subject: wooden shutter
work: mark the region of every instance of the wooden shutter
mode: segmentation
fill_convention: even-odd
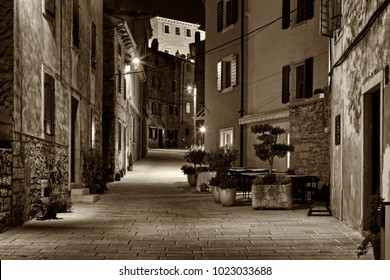
[[[285,104],[289,102],[290,91],[289,86],[290,81],[289,77],[290,73],[290,65],[287,65],[283,67],[282,72],[282,103]]]
[[[232,23],[236,23],[238,20],[238,0],[232,0],[232,8],[231,21]]]
[[[286,29],[290,27],[290,0],[283,0],[282,5],[282,29]]]
[[[237,56],[234,54],[231,61],[231,86],[236,86],[237,84]]]
[[[217,68],[217,89],[218,91],[222,91],[222,63],[223,63],[221,60],[219,63],[218,61]]]
[[[305,3],[305,18],[306,20],[310,19],[314,17],[314,0],[306,0]]]
[[[223,7],[224,3],[223,1],[219,1],[217,5],[217,32],[221,32],[223,29]]]
[[[305,83],[304,98],[311,98],[313,94],[313,59],[312,57],[305,60]]]

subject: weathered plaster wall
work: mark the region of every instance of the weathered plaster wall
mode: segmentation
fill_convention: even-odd
[[[0,3],[0,77],[0,147],[11,147],[11,143],[13,127],[13,116],[14,104],[13,93],[14,71],[14,22],[13,20],[14,16],[13,1],[5,0],[1,0]]]
[[[329,100],[323,98],[299,104],[290,105],[290,143],[296,148],[291,155],[291,167],[297,173],[313,175],[320,177],[319,187],[325,185],[329,186],[329,167],[330,153],[329,149],[330,133],[329,120],[330,122],[330,108]]]
[[[373,26],[361,42],[355,46],[344,63],[333,70],[332,81],[332,111],[331,118],[333,127],[331,146],[332,151],[331,170],[331,200],[334,216],[345,221],[354,228],[362,230],[363,222],[364,189],[363,180],[364,173],[363,160],[363,119],[364,115],[363,104],[363,86],[370,82],[390,61],[390,14],[388,7],[383,14],[377,19]],[[333,40],[333,62],[337,61],[340,56],[366,24],[369,18],[382,1],[356,1],[346,0],[344,4],[343,27],[338,32],[337,40]],[[382,105],[385,116],[383,124],[382,153],[386,153],[386,148],[389,141],[388,134],[389,126],[386,106],[389,102],[387,96],[383,95]],[[337,115],[341,115],[341,144],[336,146],[334,142],[334,122]],[[382,179],[389,172],[387,164],[381,164],[388,170],[382,170]]]
[[[13,164],[12,149],[8,149],[0,148],[0,233],[7,228],[8,225],[11,225],[12,205],[12,192],[13,194],[12,185],[12,166]]]

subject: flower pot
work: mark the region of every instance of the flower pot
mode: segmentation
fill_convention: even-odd
[[[236,189],[234,188],[230,188],[222,189],[224,188],[219,188],[219,198],[222,205],[226,207],[232,206],[234,204],[236,196]]]
[[[133,166],[127,166],[127,171],[132,171],[133,170]]]
[[[197,174],[187,174],[187,179],[190,186],[196,186],[197,180]]]
[[[218,186],[214,186],[210,185],[210,190],[212,194],[213,198],[216,203],[220,203],[220,199],[219,188]]]
[[[283,184],[281,185],[252,185],[252,207],[255,209],[293,209],[293,205],[292,184]]]

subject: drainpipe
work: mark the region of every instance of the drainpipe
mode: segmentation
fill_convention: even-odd
[[[240,40],[241,54],[241,84],[240,91],[241,89],[240,98],[240,117],[242,118],[244,115],[244,53],[244,34],[245,30],[244,25],[245,9],[245,0],[241,0],[241,36]],[[240,148],[239,146],[240,152],[240,166],[244,165],[243,161],[244,147],[244,142],[243,144],[244,138],[244,126],[243,124],[238,126],[240,126]]]

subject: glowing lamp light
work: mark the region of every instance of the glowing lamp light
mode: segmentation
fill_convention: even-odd
[[[203,135],[206,131],[206,130],[205,126],[201,126],[203,127],[200,127],[200,131]]]
[[[138,67],[140,63],[140,59],[138,58],[134,58],[132,59],[132,63],[136,69],[137,67],[138,69]]]

